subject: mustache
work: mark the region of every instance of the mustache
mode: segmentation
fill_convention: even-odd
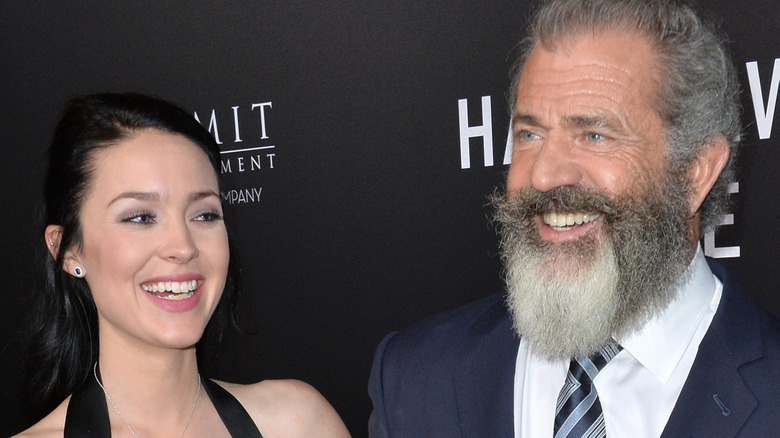
[[[618,218],[620,209],[617,203],[598,191],[577,186],[562,186],[543,192],[529,186],[511,193],[497,190],[491,197],[491,202],[494,206],[496,214],[494,220],[501,222],[508,220],[522,220],[540,214],[552,212],[558,213],[577,212],[594,212],[603,214],[609,223],[611,218]],[[512,218],[501,216],[511,211]]]

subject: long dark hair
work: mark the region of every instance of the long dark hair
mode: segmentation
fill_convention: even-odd
[[[79,212],[93,179],[95,151],[112,146],[144,129],[155,129],[184,136],[204,150],[218,177],[220,173],[220,151],[212,135],[189,114],[174,104],[161,99],[134,93],[117,94],[106,93],[73,98],[66,103],[48,149],[48,166],[45,179],[41,237],[47,225],[61,225],[61,238],[56,258],[43,249],[40,255],[41,279],[33,305],[32,328],[26,367],[33,416],[40,417],[54,408],[90,376],[91,367],[98,357],[98,324],[97,313],[91,292],[85,279],[73,277],[63,270],[64,251],[81,245],[83,239]],[[198,345],[200,351],[204,343],[219,343],[227,325],[235,325],[235,311],[239,286],[239,269],[233,243],[229,238],[230,256],[226,287],[220,302]]]

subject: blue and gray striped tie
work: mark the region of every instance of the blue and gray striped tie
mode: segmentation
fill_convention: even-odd
[[[556,407],[556,413],[554,431],[554,438],[604,438],[606,434],[603,413],[593,381],[598,372],[623,348],[613,341],[604,346],[597,352],[587,357],[572,359],[565,383],[559,395]]]

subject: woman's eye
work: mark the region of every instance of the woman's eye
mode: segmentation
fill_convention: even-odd
[[[223,218],[222,217],[219,213],[215,212],[205,212],[198,215],[193,220],[206,222],[217,221]]]
[[[128,223],[147,224],[154,223],[155,218],[152,214],[146,213],[136,213],[125,218],[121,221]]]
[[[591,142],[599,142],[604,140],[604,136],[600,134],[594,133],[587,133],[586,135],[586,139]]]

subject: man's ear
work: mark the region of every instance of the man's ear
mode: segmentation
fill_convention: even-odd
[[[47,247],[55,260],[56,260],[59,252],[62,236],[63,229],[61,225],[48,225],[45,230],[44,234]],[[65,250],[63,257],[63,269],[72,275],[79,277],[83,276],[84,269],[79,257],[73,249],[70,248]],[[76,267],[78,267],[81,272],[81,274],[76,273]]]
[[[719,134],[710,139],[702,148],[700,152],[694,159],[691,164],[689,171],[689,175],[691,187],[690,212],[691,217],[695,215],[725,166],[728,160],[730,152],[728,141],[724,136]]]

